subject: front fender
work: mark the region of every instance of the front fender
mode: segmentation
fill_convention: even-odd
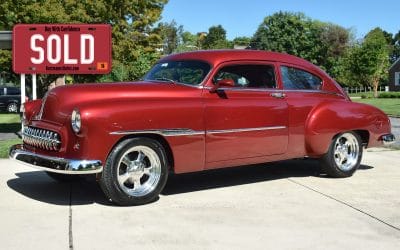
[[[127,136],[136,136],[130,131],[151,131],[145,134],[160,130],[177,129],[196,131],[204,131],[203,112],[203,107],[200,101],[187,98],[188,99],[176,101],[172,100],[167,101],[163,100],[117,100],[110,102],[93,102],[79,105],[78,108],[80,110],[82,122],[82,128],[80,133],[74,136],[75,140],[71,141],[70,147],[73,148],[75,144],[79,143],[80,147],[79,152],[89,156],[94,159],[106,160],[108,154],[115,145],[122,139]],[[204,155],[205,139],[203,134],[186,135],[185,134],[163,137],[171,149],[174,162],[174,171],[178,173],[202,170],[204,166],[205,153]]]
[[[345,100],[341,100],[339,101],[322,103],[314,108],[311,111],[306,121],[305,128],[305,147],[308,155],[316,157],[321,156],[327,152],[332,139],[337,134],[348,131],[364,131],[368,132],[368,146],[381,146],[380,137],[384,134],[390,133],[390,122],[387,116],[380,110],[370,105],[352,102]]]

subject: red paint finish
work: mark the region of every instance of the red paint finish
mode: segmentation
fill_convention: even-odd
[[[258,156],[269,155],[282,154],[286,152],[288,141],[288,107],[285,99],[276,99],[270,95],[275,91],[255,90],[252,91],[227,89],[224,92],[225,97],[221,98],[222,93],[211,93],[204,91],[205,108],[206,140],[206,162],[211,162],[254,157]],[[249,130],[255,128],[272,128],[269,130],[239,131],[243,128],[248,128]],[[225,134],[222,130],[228,130]]]
[[[95,159],[105,162],[110,152],[120,141],[133,136],[150,136],[163,142],[166,146],[174,172],[179,173],[198,171],[208,169],[258,163],[309,156],[320,157],[325,154],[333,137],[339,133],[347,131],[355,131],[361,134],[368,147],[381,146],[381,135],[390,133],[390,125],[387,116],[381,111],[371,106],[351,102],[342,89],[325,73],[317,67],[302,59],[284,54],[256,51],[203,51],[178,54],[165,57],[160,62],[191,60],[200,60],[209,63],[211,69],[204,81],[199,86],[189,86],[183,84],[157,81],[124,83],[96,84],[88,84],[59,87],[51,90],[43,101],[30,102],[25,105],[29,125],[60,133],[62,143],[60,151],[48,151],[27,146],[28,149],[41,154],[76,159]],[[213,78],[222,65],[248,63],[249,62],[274,66],[277,88],[243,88],[224,86],[213,92]],[[281,64],[302,69],[315,75],[322,79],[323,83],[320,90],[291,90],[283,88],[282,77],[279,68]],[[70,122],[72,109],[79,109],[82,117],[82,130],[77,135],[72,131]],[[177,130],[186,132],[179,134],[162,134],[167,130]]]

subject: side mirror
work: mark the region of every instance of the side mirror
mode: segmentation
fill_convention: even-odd
[[[211,93],[215,93],[219,88],[224,87],[233,87],[235,86],[235,82],[231,79],[227,78],[229,79],[222,79],[217,81],[211,89],[210,91]]]

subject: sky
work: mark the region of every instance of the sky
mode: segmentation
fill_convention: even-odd
[[[232,39],[239,36],[252,36],[265,17],[279,11],[302,12],[311,18],[326,22],[330,22],[353,30],[356,38],[361,38],[371,30],[376,27],[381,27],[382,29],[394,34],[400,31],[400,0],[333,0],[329,1],[325,0],[229,0],[169,0],[162,13],[162,22],[168,22],[175,20],[179,25],[183,25],[184,30],[194,33],[205,31],[206,33],[210,26],[221,24],[227,32],[227,39]]]

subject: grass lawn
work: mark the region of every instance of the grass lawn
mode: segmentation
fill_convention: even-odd
[[[20,118],[19,114],[0,113],[0,133],[15,133],[19,131],[20,131],[21,127]],[[14,139],[10,139],[2,140],[0,137],[0,158],[7,158],[8,156],[9,147],[14,144],[21,143],[21,139],[18,138]]]
[[[0,133],[13,133],[17,132],[21,129],[21,125],[20,118],[19,114],[0,113]]]
[[[18,139],[1,140],[0,143],[0,158],[8,158],[8,154],[10,146],[11,146],[15,144],[22,143],[22,140],[18,138]]]
[[[11,113],[13,114],[7,113],[0,113],[0,124],[9,123],[20,123],[20,118],[19,114]]]
[[[357,102],[369,104],[375,106],[379,108],[387,114],[389,115],[400,116],[400,99],[398,98],[373,98],[369,99],[353,99],[354,102]]]

